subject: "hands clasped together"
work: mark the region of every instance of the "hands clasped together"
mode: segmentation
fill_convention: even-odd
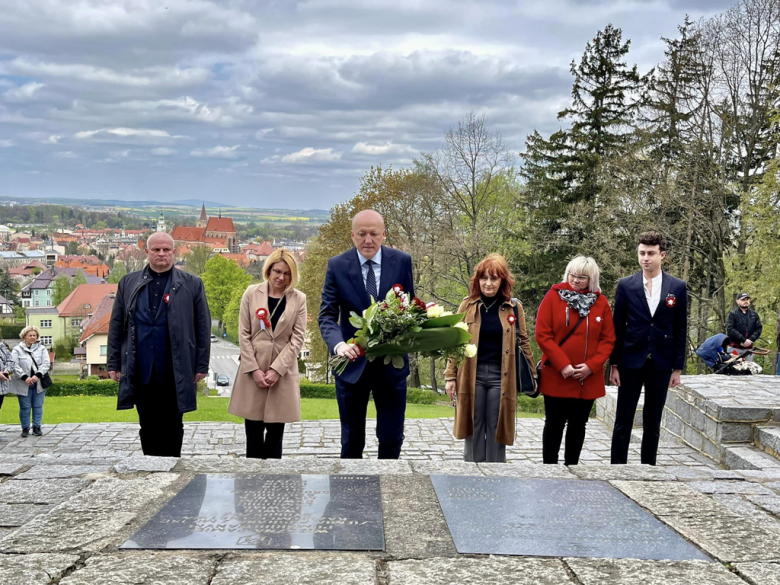
[[[264,389],[270,388],[276,384],[280,377],[279,373],[273,369],[269,369],[266,373],[259,369],[252,372],[252,377],[257,386]]]
[[[572,377],[578,380],[583,381],[590,375],[592,374],[592,371],[588,365],[584,363],[573,366],[570,364],[564,367],[561,371],[562,377],[566,379]]]

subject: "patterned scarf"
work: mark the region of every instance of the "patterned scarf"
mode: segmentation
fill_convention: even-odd
[[[593,293],[582,293],[577,291],[562,289],[557,291],[561,299],[572,309],[578,312],[579,316],[584,318],[588,315],[591,308],[595,303],[597,299],[597,295]]]

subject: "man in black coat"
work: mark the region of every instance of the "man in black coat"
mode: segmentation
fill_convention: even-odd
[[[643,435],[641,449],[641,463],[655,465],[659,440],[661,420],[668,390],[680,384],[681,371],[686,367],[687,297],[686,283],[662,271],[661,266],[666,255],[664,237],[654,232],[647,232],[640,235],[638,247],[638,258],[642,271],[620,280],[616,292],[614,311],[616,342],[610,359],[611,365],[610,382],[618,387],[618,400],[611,449],[611,463],[616,464],[627,464],[629,443],[638,401],[643,385],[645,390],[643,414]]]
[[[740,353],[754,348],[754,344],[761,336],[763,328],[760,318],[757,312],[749,308],[750,307],[751,297],[747,292],[742,292],[737,295],[736,301],[737,307],[728,314],[727,321],[727,333],[733,347],[736,347]],[[745,358],[751,362],[754,356],[751,354]]]
[[[183,440],[183,413],[196,410],[196,384],[207,376],[209,367],[211,319],[202,282],[198,277],[173,267],[174,242],[168,234],[159,231],[148,238],[146,249],[148,264],[144,269],[125,275],[120,282],[113,307],[108,336],[107,365],[110,378],[119,382],[118,410],[130,409],[135,405],[139,415],[141,445],[144,455],[180,457]]]

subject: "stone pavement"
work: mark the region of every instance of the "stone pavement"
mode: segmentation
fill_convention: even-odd
[[[43,425],[44,437],[20,438],[18,425],[0,425],[0,435],[10,442],[0,442],[0,453],[29,454],[62,454],[77,453],[98,455],[107,452],[126,456],[140,453],[137,423],[71,423],[55,425]],[[463,460],[463,441],[456,440],[452,433],[453,419],[408,419],[406,423],[402,460]],[[285,431],[284,452],[286,457],[314,456],[320,458],[338,458],[340,453],[340,426],[338,420],[319,420],[288,424]],[[243,455],[245,451],[245,432],[241,424],[209,422],[186,422],[183,456],[206,455]],[[507,448],[508,462],[528,461],[541,464],[541,438],[544,420],[536,418],[519,418],[517,422],[516,444]],[[583,464],[609,464],[610,444],[611,432],[598,421],[591,418],[581,459]],[[715,466],[712,460],[679,442],[665,442],[659,449],[659,465]],[[374,459],[377,455],[377,445],[375,433],[375,420],[368,420],[366,456]],[[639,461],[639,443],[631,443],[629,461]]]
[[[780,473],[753,470],[727,471],[683,444],[663,443],[658,467],[607,465],[609,434],[596,420],[590,423],[582,465],[572,467],[539,465],[541,419],[518,420],[518,444],[508,452],[512,462],[505,464],[477,464],[460,462],[461,445],[451,437],[451,420],[409,420],[406,428],[407,441],[401,461],[338,460],[338,422],[314,421],[291,425],[286,435],[285,458],[278,462],[243,459],[243,427],[225,423],[187,423],[184,458],[149,458],[138,455],[137,426],[115,423],[49,426],[43,438],[16,439],[17,428],[6,424],[0,430],[9,442],[0,444],[0,583],[123,584],[309,584],[442,585],[454,583],[560,585],[625,585],[641,583],[672,585],[780,585]],[[383,552],[289,551],[121,551],[119,547],[198,473],[347,474],[380,475],[386,546]],[[605,481],[709,555],[715,562],[580,558],[542,558],[457,554],[431,482],[430,474],[490,476],[543,479]],[[632,445],[631,460],[638,460],[636,445]]]

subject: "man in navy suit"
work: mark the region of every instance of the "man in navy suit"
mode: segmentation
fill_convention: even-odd
[[[663,411],[669,387],[673,388],[680,384],[680,376],[686,361],[687,307],[686,283],[662,271],[662,262],[666,255],[664,239],[659,233],[645,232],[639,237],[638,258],[642,271],[620,280],[616,291],[614,311],[616,342],[611,358],[610,382],[618,387],[618,400],[611,446],[611,464],[627,464],[629,443],[638,401],[643,385],[645,389],[641,459],[642,464],[655,465]]]
[[[386,233],[382,216],[374,210],[363,210],[353,218],[351,234],[355,247],[342,254],[329,259],[321,300],[319,325],[322,336],[331,352],[353,360],[341,375],[336,375],[336,391],[341,423],[341,458],[347,459],[362,458],[365,442],[366,415],[369,396],[372,392],[377,412],[376,434],[379,444],[378,459],[399,459],[403,438],[406,397],[406,379],[409,373],[408,357],[404,356],[404,368],[396,369],[392,364],[384,365],[382,358],[369,363],[365,357],[360,356],[358,346],[346,342],[354,336],[356,329],[349,323],[350,311],[360,314],[371,304],[370,298],[384,298],[390,288],[399,283],[410,296],[414,294],[411,256],[403,252],[382,246]]]

